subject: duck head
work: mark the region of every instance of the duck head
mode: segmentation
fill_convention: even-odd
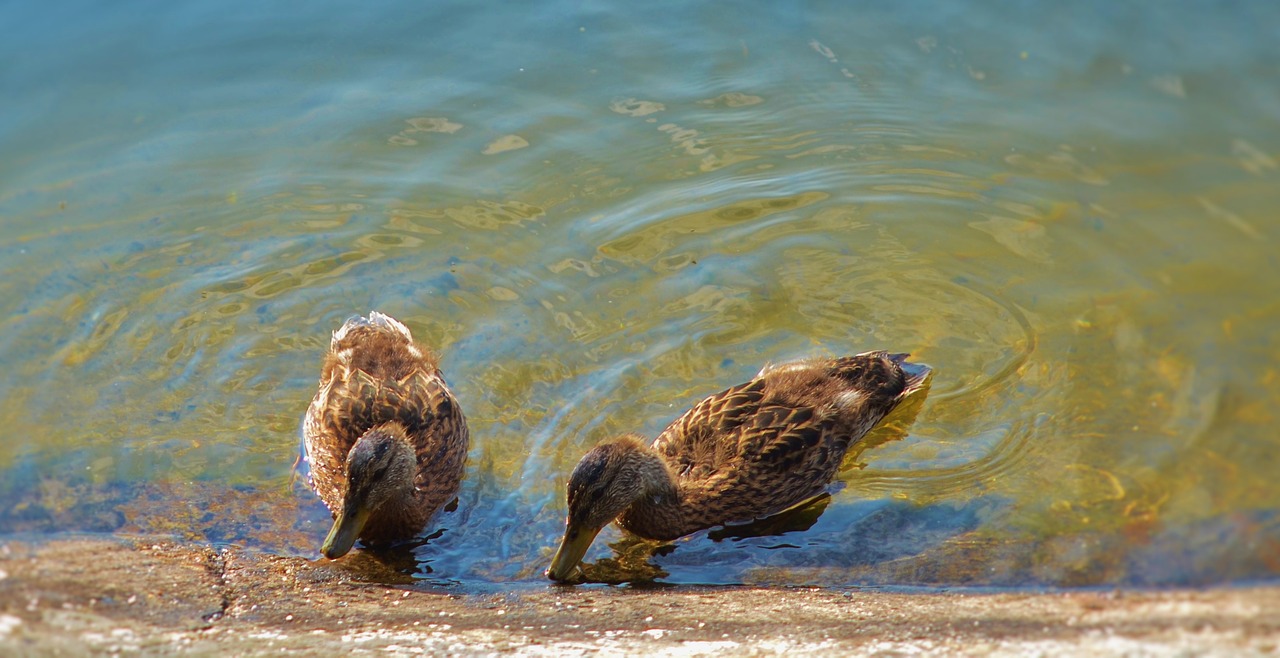
[[[625,436],[596,446],[583,457],[570,475],[567,490],[568,511],[565,534],[546,574],[553,581],[568,581],[578,570],[579,564],[599,532],[634,503],[655,491],[669,489],[670,483],[665,466],[636,436]]]
[[[411,496],[415,486],[416,456],[403,427],[397,423],[388,423],[369,430],[357,440],[348,454],[346,465],[347,487],[341,508],[336,515],[332,527],[321,548],[322,555],[330,559],[335,559],[349,552],[374,512],[389,501]]]

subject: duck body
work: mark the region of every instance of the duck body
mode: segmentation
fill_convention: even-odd
[[[600,529],[615,519],[624,530],[647,539],[670,540],[710,527],[771,516],[822,494],[835,476],[847,451],[909,395],[926,386],[930,367],[904,361],[907,355],[870,352],[849,357],[804,360],[766,366],[752,380],[705,398],[675,420],[647,447],[639,436],[628,435],[602,443],[585,455],[569,478],[566,535],[547,575],[561,581],[570,575]]]
[[[336,519],[321,552],[334,559],[346,553],[358,538],[375,545],[410,539],[419,534],[436,511],[455,497],[461,482],[470,437],[461,407],[444,381],[434,353],[414,339],[403,323],[375,311],[367,317],[350,318],[334,334],[323,363],[318,389],[304,419],[304,442],[312,486]]]

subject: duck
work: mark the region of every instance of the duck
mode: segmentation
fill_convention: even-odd
[[[304,442],[310,484],[332,514],[333,524],[320,549],[325,558],[336,559],[348,553],[358,539],[371,546],[413,540],[438,510],[455,499],[463,477],[470,436],[463,410],[442,376],[436,354],[413,338],[407,326],[391,317],[373,310],[367,317],[352,317],[333,333],[330,347],[323,360],[318,389],[307,410],[303,424]]]
[[[644,539],[670,541],[707,528],[764,518],[804,505],[825,494],[847,451],[910,395],[926,387],[932,371],[929,366],[906,361],[908,354],[875,351],[835,358],[812,358],[764,366],[751,380],[705,398],[669,424],[649,446],[640,435],[626,434],[604,441],[587,452],[572,471],[567,482],[567,515],[564,535],[545,575],[554,581],[569,582],[582,576],[580,563],[598,533],[614,520],[626,532]]]

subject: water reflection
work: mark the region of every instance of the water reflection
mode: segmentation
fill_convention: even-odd
[[[661,550],[629,545],[612,529],[587,559],[664,582],[956,585],[1210,584],[1275,578],[1280,347],[1276,333],[1277,145],[1272,28],[1280,22],[1276,3],[1193,3],[1168,12],[1112,4],[1073,16],[1066,31],[1039,5],[748,7],[730,14],[693,7],[544,5],[525,23],[448,2],[412,17],[391,6],[240,7],[232,24],[183,4],[139,11],[127,2],[64,14],[48,5],[12,3],[0,9],[9,23],[39,26],[6,41],[8,108],[0,117],[0,413],[0,533],[92,532],[173,536],[311,556],[329,518],[312,494],[289,486],[297,430],[329,332],[345,318],[374,308],[398,317],[436,348],[472,424],[474,447],[457,510],[440,517],[441,534],[382,561],[422,582],[460,589],[537,584],[562,527],[564,477],[594,442],[626,430],[653,435],[689,404],[772,361],[883,348],[910,352],[937,370],[932,391],[914,423],[848,460],[826,508],[810,527],[757,537],[699,534]]]

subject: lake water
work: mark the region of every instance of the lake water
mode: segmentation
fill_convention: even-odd
[[[0,93],[0,536],[67,533],[167,536],[315,558],[329,514],[294,473],[301,423],[331,331],[349,316],[375,309],[394,315],[442,353],[444,369],[470,420],[474,445],[460,502],[426,543],[386,558],[425,583],[475,589],[538,584],[563,528],[565,477],[593,443],[621,431],[655,433],[697,399],[749,378],[767,361],[884,349],[908,351],[937,371],[927,400],[897,415],[848,461],[823,514],[781,530],[704,532],[657,551],[607,528],[587,559],[668,583],[926,587],[1205,585],[1273,580],[1280,574],[1280,204],[1280,2],[1112,3],[547,3],[502,7],[465,3],[186,3],[129,1],[0,4]]]

